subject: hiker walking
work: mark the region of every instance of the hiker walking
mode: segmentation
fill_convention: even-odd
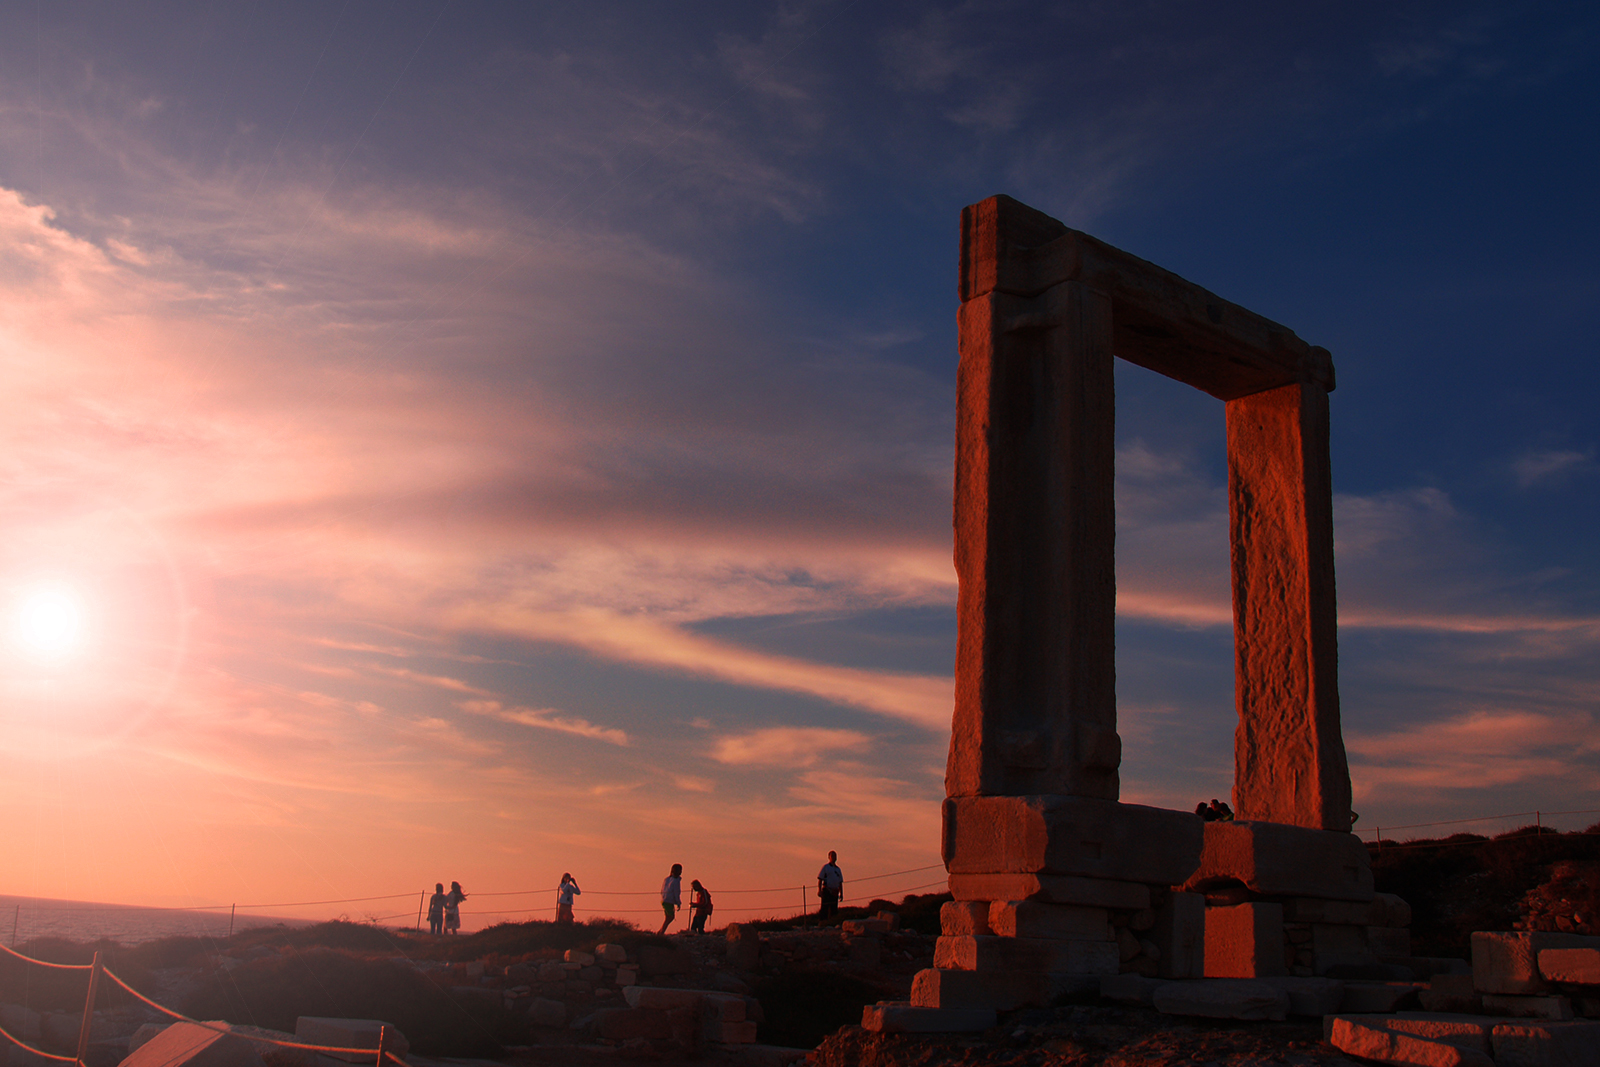
[[[458,882],[452,881],[450,891],[444,898],[444,933],[449,934],[456,934],[460,927],[460,917],[459,908],[460,904],[467,896]]]
[[[669,875],[664,879],[661,890],[661,900],[665,919],[658,933],[664,935],[674,919],[677,908],[681,905],[681,881],[682,865],[674,863],[671,868]]]
[[[557,892],[557,908],[556,923],[572,924],[573,920],[573,899],[575,895],[581,895],[581,890],[573,877],[570,873],[563,873]]]
[[[842,872],[837,864],[837,853],[831,850],[828,854],[828,861],[820,870],[818,876],[818,893],[820,902],[819,917],[825,919],[837,914],[839,901],[842,895],[843,881]]]
[[[711,894],[698,880],[692,880],[691,885],[691,897],[690,908],[692,916],[690,932],[694,934],[705,934],[705,924],[713,910]]]

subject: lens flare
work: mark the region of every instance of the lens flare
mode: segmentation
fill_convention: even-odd
[[[19,600],[14,620],[14,634],[18,644],[37,655],[55,657],[70,653],[80,644],[83,628],[82,611],[76,598],[68,591],[56,587],[30,591]]]

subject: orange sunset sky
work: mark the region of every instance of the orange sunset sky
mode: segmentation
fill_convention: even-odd
[[[580,915],[644,912],[671,862],[717,891],[803,885],[836,848],[851,891],[897,895],[938,881],[937,819],[951,708],[955,581],[949,553],[959,208],[1003,191],[1285,324],[1332,351],[1342,693],[1360,828],[1514,812],[1600,809],[1600,575],[1594,186],[1595,14],[1436,3],[1312,5],[1265,16],[1254,5],[918,4],[173,3],[65,3],[0,8],[0,752],[0,894],[176,906],[386,898],[276,912],[314,918],[406,915],[433,882],[462,881],[467,926],[549,912],[561,871],[581,881]],[[1233,709],[1221,405],[1126,365],[1118,368],[1118,665],[1125,800],[1185,808],[1230,791]],[[718,916],[797,908],[799,890],[718,898]]]

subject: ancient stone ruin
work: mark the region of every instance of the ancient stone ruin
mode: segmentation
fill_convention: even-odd
[[[1373,882],[1365,847],[1351,831],[1350,784],[1339,719],[1328,409],[1335,376],[1329,354],[1283,327],[1002,195],[963,210],[954,555],[960,581],[955,710],[944,801],[942,849],[954,901],[945,907],[935,967],[916,976],[912,1006],[958,1012],[1047,1003],[1062,992],[1097,989],[1100,976],[1131,972],[1162,978],[1309,976],[1376,963],[1376,952],[1405,955],[1403,919],[1373,928]],[[1114,356],[1152,369],[1219,398],[1226,410],[1236,671],[1235,822],[1206,822],[1193,813],[1120,803],[1114,667]]]

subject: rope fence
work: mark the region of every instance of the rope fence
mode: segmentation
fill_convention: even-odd
[[[0,1036],[32,1054],[56,1062],[72,1063],[86,1067],[95,1005],[101,976],[114,983],[143,1004],[173,1019],[217,1033],[235,1034],[231,1027],[196,1020],[163,1005],[140,992],[104,965],[97,950],[90,965],[65,965],[33,958],[1,945],[0,950],[29,964],[50,969],[84,970],[90,972],[76,1055],[70,1056],[52,1053],[32,1046],[0,1025]],[[254,1033],[245,1038],[253,1043],[264,1043],[279,1047],[331,1054],[348,1060],[352,1054],[373,1058],[373,1067],[386,1067],[389,1060],[399,1067],[407,1067],[406,1063],[389,1049],[388,1025],[381,1025],[377,1048],[317,1045],[268,1037]]]
[[[1380,850],[1387,848],[1408,848],[1449,847],[1450,842],[1431,841],[1400,843],[1383,840],[1383,830],[1394,831],[1477,824],[1533,817],[1536,832],[1561,832],[1552,827],[1546,827],[1545,818],[1553,817],[1600,814],[1600,809],[1572,809],[1556,811],[1535,810],[1497,815],[1399,825],[1388,827],[1377,826],[1357,829],[1357,833],[1374,833],[1372,843]],[[1582,835],[1588,831],[1567,831],[1567,833]]]

